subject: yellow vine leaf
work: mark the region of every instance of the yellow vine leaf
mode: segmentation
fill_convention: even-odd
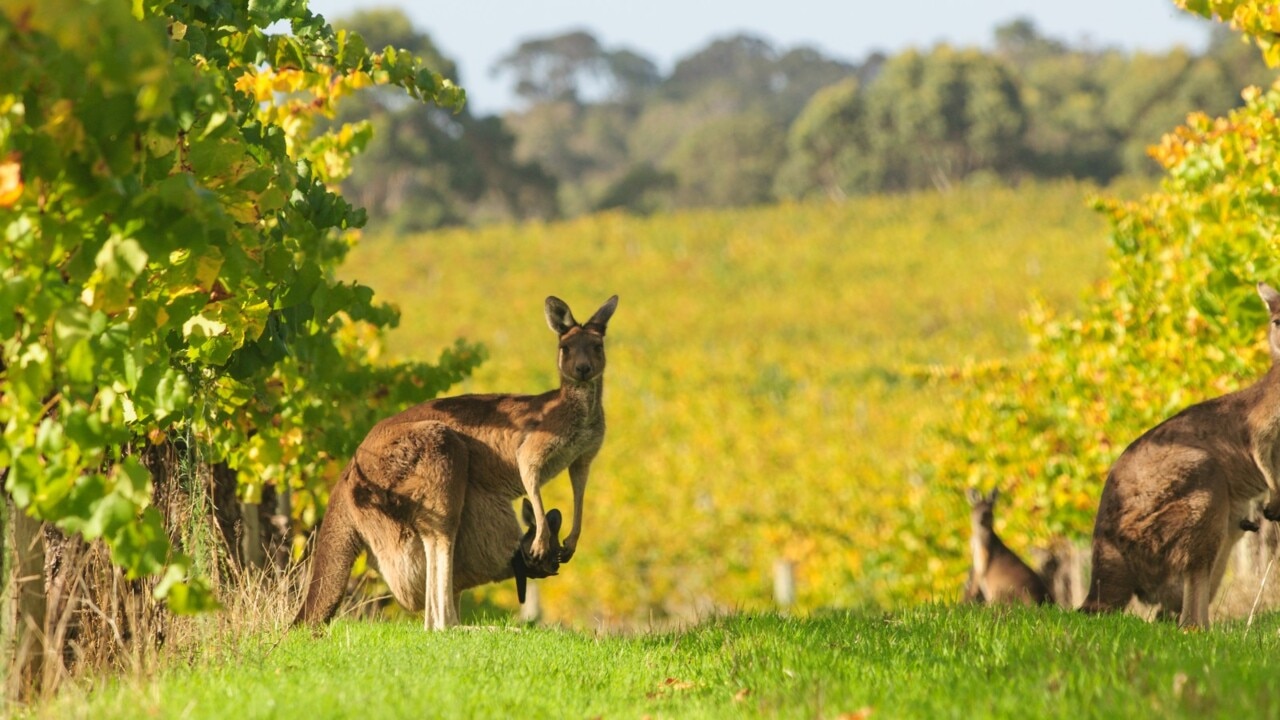
[[[10,158],[0,163],[0,207],[9,207],[15,204],[21,197],[24,189],[21,172],[21,166],[14,154]]]

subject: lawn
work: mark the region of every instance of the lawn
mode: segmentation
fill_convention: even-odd
[[[896,612],[826,612],[803,618],[751,613],[709,618],[686,630],[613,634],[542,627],[471,626],[440,633],[424,633],[415,622],[341,621],[315,637],[303,629],[279,637],[249,637],[233,649],[206,653],[186,666],[170,665],[151,679],[112,681],[92,692],[73,690],[35,716],[45,718],[309,718],[483,717],[570,718],[660,718],[793,717],[797,718],[1158,717],[1275,717],[1280,705],[1273,692],[1275,652],[1280,651],[1280,615],[1263,616],[1249,629],[1242,620],[1188,635],[1169,623],[1148,623],[1132,616],[1091,617],[1058,609],[927,605]]]

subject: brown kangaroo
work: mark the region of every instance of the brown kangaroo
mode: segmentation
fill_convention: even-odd
[[[1273,365],[1263,378],[1248,388],[1190,406],[1151,429],[1129,445],[1111,468],[1102,491],[1093,535],[1092,578],[1082,610],[1089,612],[1124,610],[1133,596],[1159,607],[1161,616],[1177,616],[1182,628],[1206,628],[1209,623],[1209,606],[1221,582],[1231,549],[1246,530],[1257,529],[1254,506],[1269,490],[1271,498],[1262,513],[1268,520],[1280,520],[1280,492],[1276,485],[1280,463],[1280,329],[1280,293],[1262,282],[1257,287],[1270,315],[1269,345]]]
[[[604,335],[618,302],[615,294],[585,323],[579,325],[562,299],[546,298],[545,319],[559,338],[560,389],[537,395],[492,394],[459,396],[428,401],[377,423],[364,439],[332,491],[328,511],[318,533],[307,595],[295,622],[327,623],[340,603],[356,553],[366,544],[397,601],[411,610],[423,609],[426,629],[440,629],[458,624],[458,601],[461,590],[514,576],[512,557],[519,547],[523,573],[534,578],[549,575],[573,556],[581,531],[583,502],[590,466],[602,445],[606,428],[603,407]],[[568,468],[574,500],[572,529],[560,548],[544,510],[539,487]],[[532,508],[533,538],[522,544],[522,533],[510,503],[523,494]]]
[[[1040,576],[1002,542],[993,528],[993,510],[999,491],[993,488],[985,497],[975,488],[968,488],[966,495],[971,505],[971,548],[973,565],[965,591],[964,601],[999,604],[1027,604],[1052,602],[1052,598]]]

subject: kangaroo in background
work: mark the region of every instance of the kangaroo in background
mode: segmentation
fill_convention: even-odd
[[[454,396],[425,402],[377,423],[364,439],[332,491],[328,510],[318,533],[307,594],[295,622],[327,623],[341,601],[353,562],[362,545],[369,547],[397,602],[412,610],[423,609],[426,629],[441,629],[458,624],[458,603],[461,590],[514,576],[513,553],[519,553],[520,571],[533,578],[551,575],[574,555],[581,531],[584,495],[591,463],[602,446],[605,429],[603,405],[604,336],[618,299],[615,294],[582,325],[575,320],[567,304],[555,297],[545,299],[545,317],[558,339],[559,389],[536,395],[491,394]],[[572,528],[561,547],[555,542],[556,531],[543,507],[539,487],[568,468],[574,501]],[[533,538],[525,543],[511,503],[523,494],[531,506]]]
[[[967,488],[966,495],[971,507],[971,540],[972,566],[964,597],[965,602],[1012,604],[1051,603],[1052,598],[1041,577],[1016,554],[1003,543],[993,528],[993,508],[998,496],[998,489],[993,489],[985,497],[975,488]]]
[[[1159,607],[1162,616],[1176,615],[1182,628],[1206,628],[1209,623],[1209,606],[1221,582],[1231,550],[1245,531],[1257,529],[1254,506],[1269,491],[1271,496],[1262,513],[1268,520],[1280,520],[1280,491],[1277,487],[1280,447],[1280,293],[1263,282],[1256,286],[1269,311],[1271,367],[1264,377],[1248,388],[1190,406],[1148,431],[1128,446],[1111,468],[1102,491],[1093,534],[1092,577],[1082,611],[1091,612],[1123,610],[1134,596]]]

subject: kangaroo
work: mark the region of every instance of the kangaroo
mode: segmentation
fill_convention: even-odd
[[[1221,582],[1231,550],[1245,531],[1258,529],[1253,508],[1269,492],[1271,496],[1262,513],[1270,521],[1280,520],[1280,489],[1276,488],[1280,467],[1280,293],[1263,282],[1256,286],[1270,314],[1269,344],[1272,363],[1267,375],[1247,388],[1193,405],[1147,431],[1125,449],[1109,471],[1100,499],[1093,536],[1091,581],[1082,611],[1095,612],[1123,610],[1134,596],[1159,607],[1161,616],[1177,616],[1180,628],[1208,628],[1209,606]]]
[[[966,495],[971,505],[971,547],[973,564],[965,592],[965,602],[1009,604],[1050,603],[1052,598],[1040,576],[1002,542],[993,527],[993,508],[998,496],[998,490],[994,489],[985,497],[975,488],[968,488]]]
[[[578,323],[566,303],[555,297],[545,299],[545,320],[558,337],[559,389],[536,395],[492,394],[458,396],[427,401],[377,423],[363,440],[332,491],[328,511],[318,533],[307,594],[295,622],[324,623],[332,617],[341,599],[354,559],[363,544],[370,549],[397,602],[412,610],[423,609],[425,629],[443,629],[457,624],[459,594],[464,589],[514,576],[512,553],[518,549],[526,576],[549,576],[574,555],[581,532],[584,496],[591,464],[603,444],[605,429],[603,405],[604,336],[619,299],[614,295],[583,324]],[[573,517],[570,533],[559,548],[540,495],[541,486],[567,468],[573,493]],[[523,494],[531,504],[533,536],[528,543],[520,542],[522,533],[510,503]]]

